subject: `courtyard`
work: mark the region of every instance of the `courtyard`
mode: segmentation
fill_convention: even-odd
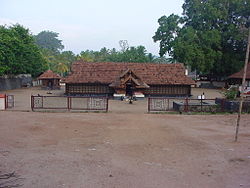
[[[214,187],[221,188],[250,187],[250,129],[249,125],[250,117],[247,113],[242,116],[239,138],[239,142],[234,142],[235,127],[237,114],[215,115],[185,115],[163,114],[147,114],[147,100],[137,101],[131,105],[124,101],[110,101],[109,113],[61,113],[31,112],[29,100],[31,95],[46,94],[46,91],[35,88],[28,88],[6,92],[15,95],[16,105],[14,109],[0,112],[0,173],[15,172],[20,178],[15,181],[23,187],[94,187],[113,188],[142,187],[151,188],[180,187],[207,188]],[[216,94],[209,90],[204,92],[209,97]],[[199,94],[203,91],[198,88],[192,92]]]

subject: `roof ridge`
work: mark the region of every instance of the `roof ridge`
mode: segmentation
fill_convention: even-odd
[[[174,65],[185,64],[183,63],[178,62],[174,63],[162,63],[146,62],[116,62],[112,61],[96,62],[91,62],[80,60],[78,60],[72,63],[86,63],[91,64],[106,63],[110,63],[125,64],[142,64],[157,65]]]

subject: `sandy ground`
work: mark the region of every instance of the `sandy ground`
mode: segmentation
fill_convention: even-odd
[[[53,113],[2,111],[0,115],[1,122],[0,129],[0,169],[2,173],[15,171],[22,179],[23,187],[102,187],[133,188],[141,187],[152,188],[179,187],[208,188],[212,187],[223,188],[250,187],[250,138],[249,115],[243,115],[240,129],[239,142],[233,142],[235,121],[236,115],[178,115],[156,114],[145,114],[93,113]]]
[[[225,188],[250,187],[250,115],[243,115],[240,128],[239,141],[235,144],[234,139],[236,114],[228,115],[181,115],[159,114],[146,114],[147,101],[139,101],[130,106],[127,102],[111,101],[109,113],[50,113],[15,111],[0,111],[0,174],[11,172],[15,171],[22,179],[10,183],[19,183],[28,188],[59,187],[76,188],[80,187],[95,188],[157,188]],[[17,98],[29,100],[31,92],[38,93],[31,89],[13,91],[20,94]],[[21,110],[23,101],[17,100],[17,104]],[[0,185],[4,181],[0,179]],[[202,92],[198,89],[197,93]],[[211,91],[211,95],[215,94]]]

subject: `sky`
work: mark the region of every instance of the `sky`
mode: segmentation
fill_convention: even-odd
[[[18,23],[29,29],[31,33],[35,35],[42,31],[53,31],[59,33],[59,38],[65,47],[64,50],[70,50],[77,54],[88,49],[91,50],[99,50],[103,47],[120,49],[119,40],[127,40],[130,47],[142,45],[146,47],[148,53],[152,53],[158,56],[159,48],[159,43],[154,43],[152,38],[158,27],[158,19],[164,15],[168,16],[173,13],[181,16],[182,10],[182,5],[185,0],[0,0],[0,25],[8,25]]]

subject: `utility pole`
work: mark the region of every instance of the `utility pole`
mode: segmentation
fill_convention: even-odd
[[[242,107],[244,99],[243,93],[245,88],[246,78],[246,73],[249,59],[249,55],[250,41],[250,27],[248,24],[248,40],[246,54],[244,69],[242,81],[242,84],[240,94],[240,101],[238,113],[236,128],[235,138],[235,142],[236,142],[238,138],[239,126],[240,120],[242,109]]]

